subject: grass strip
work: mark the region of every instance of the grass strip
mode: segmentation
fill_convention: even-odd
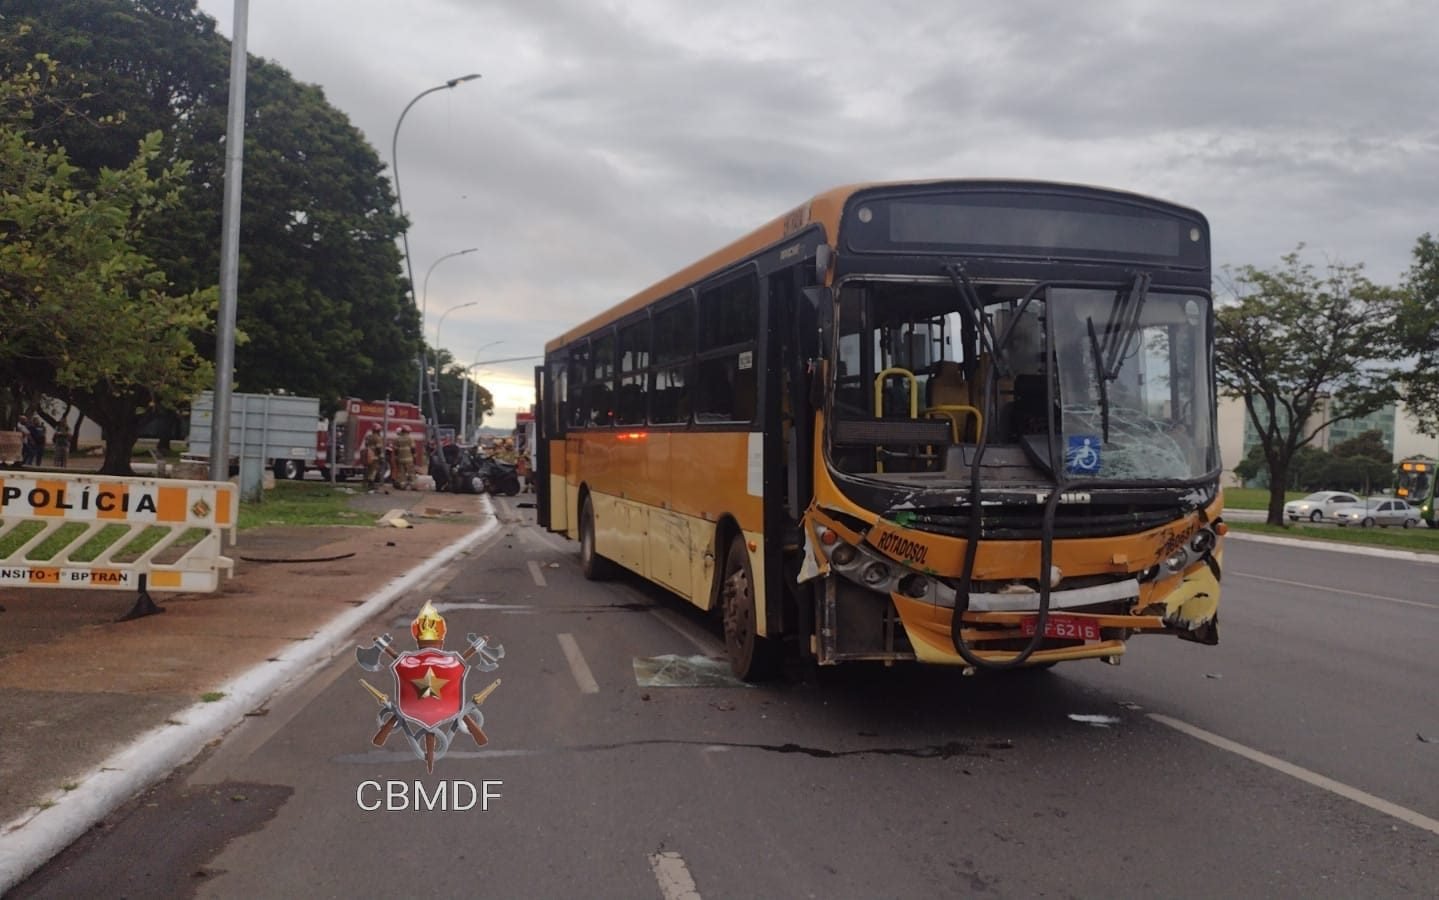
[[[238,523],[241,530],[264,526],[319,526],[368,524],[370,519],[349,509],[349,503],[354,494],[354,489],[324,483],[281,480],[277,482],[273,490],[264,492],[263,501],[256,503],[241,503]]]

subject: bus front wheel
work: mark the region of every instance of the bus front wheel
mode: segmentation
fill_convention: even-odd
[[[759,681],[772,676],[778,667],[778,648],[775,642],[758,635],[753,575],[743,535],[736,535],[731,541],[726,558],[721,593],[723,625],[726,647],[733,671],[736,676],[746,681]]]
[[[594,516],[592,501],[587,494],[582,506],[580,526],[581,564],[584,577],[588,580],[594,581],[605,580],[613,574],[613,566],[611,562],[598,554],[596,547]]]

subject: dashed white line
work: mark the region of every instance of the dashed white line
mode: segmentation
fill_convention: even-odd
[[[1439,835],[1439,821],[1335,780],[1173,718],[1151,712],[1150,718],[1173,729],[1312,785],[1432,833]]]
[[[1263,581],[1305,588],[1366,599],[1380,600],[1399,604],[1429,608],[1439,609],[1439,605],[1428,603],[1367,593],[1346,590],[1313,584],[1258,575],[1244,572],[1232,571],[1227,574]]]
[[[702,653],[708,656],[721,655],[724,651],[724,647],[718,642],[707,635],[701,636],[695,634],[695,630],[686,620],[669,609],[659,608],[654,608],[649,611],[653,616],[684,638]]]
[[[547,583],[540,569],[538,561],[533,560],[529,560],[527,565],[533,580],[538,587],[546,587]]]
[[[666,851],[649,855],[649,860],[663,897],[667,900],[702,900],[680,852]]]
[[[557,635],[559,642],[566,657],[574,677],[582,693],[589,694],[598,693],[599,687],[591,672],[573,635],[568,633],[562,633]]]

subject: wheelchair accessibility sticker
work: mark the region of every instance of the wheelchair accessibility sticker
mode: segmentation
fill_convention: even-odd
[[[1097,474],[1101,466],[1100,440],[1098,436],[1078,436],[1072,435],[1067,437],[1065,460],[1066,474],[1090,475]]]

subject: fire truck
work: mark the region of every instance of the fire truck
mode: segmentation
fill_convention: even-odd
[[[423,473],[427,470],[426,423],[418,405],[392,401],[369,401],[347,397],[334,417],[335,451],[332,458],[330,445],[331,427],[329,420],[321,420],[317,425],[315,466],[323,479],[330,479],[331,458],[335,459],[334,476],[336,481],[343,481],[352,476],[361,478],[365,475],[364,440],[372,425],[379,425],[385,437],[385,457],[382,463],[382,481],[389,481],[396,468],[394,446],[400,427],[407,428],[415,442],[415,463],[417,472]],[[281,459],[274,462],[276,478],[299,479],[304,476],[305,462],[293,459]]]

